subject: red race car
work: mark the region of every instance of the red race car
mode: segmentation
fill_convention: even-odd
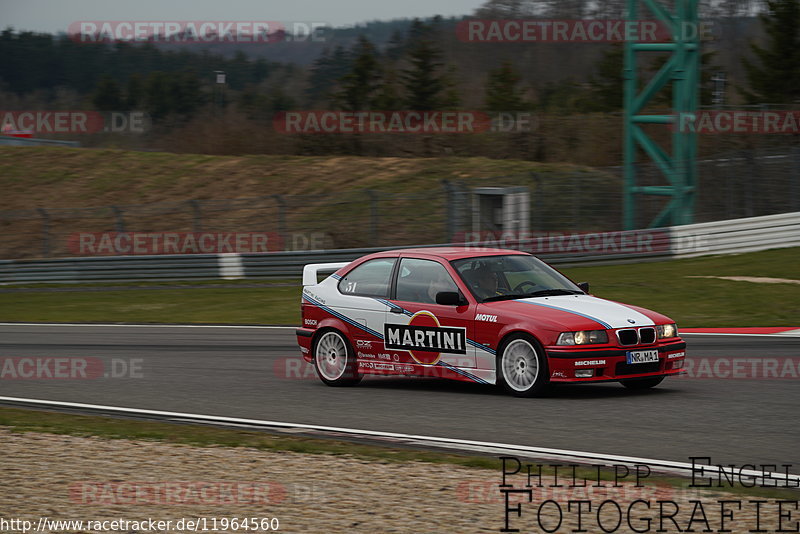
[[[304,358],[314,365],[321,380],[331,386],[358,384],[364,374],[430,376],[499,385],[516,396],[535,396],[551,383],[617,381],[632,389],[651,388],[668,376],[682,373],[686,349],[673,320],[656,312],[590,296],[587,284],[576,284],[531,254],[510,250],[439,247],[397,250],[371,254],[350,263],[306,265],[303,273],[302,326],[296,333]],[[337,271],[318,283],[318,272]]]

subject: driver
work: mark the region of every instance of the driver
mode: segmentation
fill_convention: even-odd
[[[484,299],[495,296],[503,295],[508,293],[499,287],[498,275],[487,266],[481,266],[476,272],[475,283],[471,284],[474,291],[479,298]]]

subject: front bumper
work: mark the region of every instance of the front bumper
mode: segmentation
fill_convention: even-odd
[[[614,347],[591,348],[586,346],[576,347],[546,347],[551,382],[589,382],[616,381],[624,379],[674,375],[682,374],[685,357],[686,343],[679,339],[659,344],[635,346],[622,348]],[[630,364],[627,360],[627,352],[641,350],[658,350],[659,360],[655,362]],[[576,376],[576,371],[582,371],[583,375],[588,374],[591,369],[591,376]]]

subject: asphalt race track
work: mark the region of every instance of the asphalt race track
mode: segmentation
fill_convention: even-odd
[[[102,365],[101,371],[124,376],[83,379],[0,379],[0,396],[53,400],[427,435],[671,460],[687,462],[690,456],[710,456],[713,463],[758,464],[792,464],[791,472],[800,473],[800,378],[725,379],[721,378],[669,378],[656,389],[633,393],[616,384],[560,386],[543,399],[517,399],[491,387],[434,379],[368,378],[355,388],[329,388],[309,374],[303,377],[293,329],[276,328],[150,327],[31,325],[0,325],[0,358],[30,357],[83,357]],[[794,358],[795,371],[800,353],[800,337],[734,336],[692,336],[687,336],[687,357],[699,364],[703,358],[752,358]]]

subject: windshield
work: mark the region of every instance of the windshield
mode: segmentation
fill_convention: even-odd
[[[576,294],[585,294],[575,284],[557,271],[536,258],[528,255],[507,255],[503,256],[488,256],[462,259],[453,261],[452,264],[478,301],[483,302],[519,298]]]

